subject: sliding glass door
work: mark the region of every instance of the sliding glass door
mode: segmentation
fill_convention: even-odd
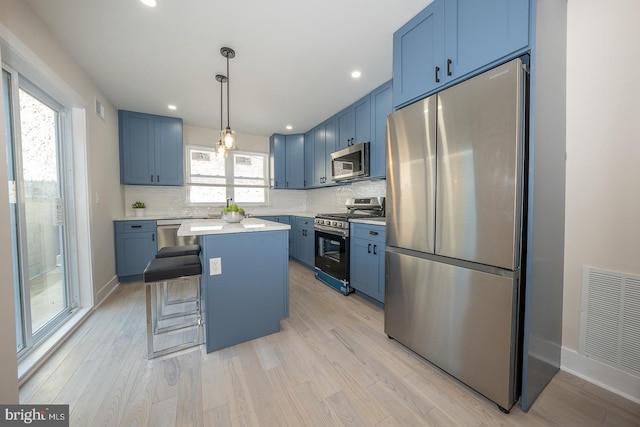
[[[6,115],[8,167],[12,232],[14,276],[13,280],[16,298],[16,313],[17,349],[18,353],[27,351],[56,327],[70,312],[69,287],[67,269],[67,231],[65,225],[64,169],[63,142],[63,123],[64,109],[48,95],[7,67],[3,72],[4,99]]]

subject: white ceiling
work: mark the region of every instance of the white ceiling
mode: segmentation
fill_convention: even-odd
[[[427,5],[432,0],[226,0],[158,0],[157,8],[148,8],[136,0],[26,0],[116,108],[182,117],[185,124],[218,129],[220,125],[220,84],[214,78],[216,74],[226,74],[226,60],[220,53],[220,47],[228,46],[236,50],[236,57],[230,60],[230,125],[236,132],[267,136],[275,132],[286,133],[304,132],[358,99],[392,77],[392,33]],[[360,70],[363,76],[355,81],[351,76],[352,70]],[[179,108],[174,112],[167,110],[167,104],[175,104]],[[293,131],[285,131],[285,125],[293,125]]]

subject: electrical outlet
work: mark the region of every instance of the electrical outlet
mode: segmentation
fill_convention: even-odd
[[[221,258],[210,258],[209,261],[210,276],[216,275],[220,275],[222,274],[221,263]]]

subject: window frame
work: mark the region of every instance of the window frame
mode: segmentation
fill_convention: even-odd
[[[208,187],[225,188],[226,199],[234,199],[234,193],[236,188],[261,188],[264,192],[264,200],[260,202],[248,202],[244,201],[240,202],[243,206],[268,206],[269,200],[269,153],[253,151],[226,151],[224,155],[225,160],[224,173],[225,184],[213,184],[192,182],[192,178],[202,175],[192,175],[191,170],[191,155],[192,151],[205,151],[215,156],[219,155],[215,148],[196,144],[189,144],[185,146],[185,185],[186,189],[185,196],[187,206],[225,206],[226,201],[214,202],[196,202],[191,200],[191,187]],[[246,178],[234,176],[234,155],[241,155],[258,156],[262,158],[263,168],[263,177],[253,179],[262,179],[265,185],[238,185],[234,184],[235,178]]]

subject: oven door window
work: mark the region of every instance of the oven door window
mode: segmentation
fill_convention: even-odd
[[[340,280],[348,281],[349,269],[349,262],[348,239],[342,236],[316,230],[315,235],[316,244],[315,251],[315,266],[330,275]]]

